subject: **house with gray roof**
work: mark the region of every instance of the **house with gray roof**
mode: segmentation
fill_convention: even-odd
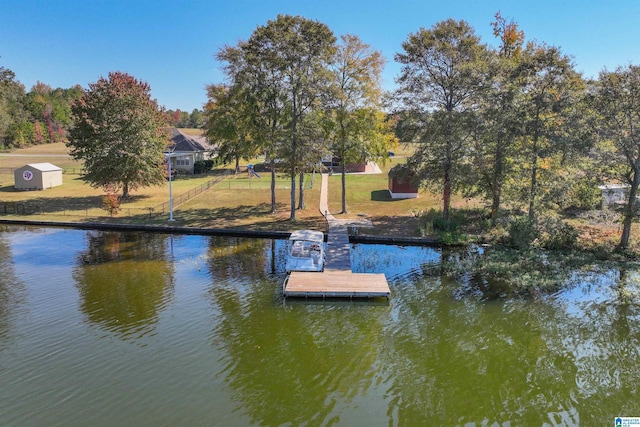
[[[165,154],[171,154],[171,169],[189,174],[194,173],[194,162],[211,159],[215,155],[216,147],[210,143],[205,136],[188,135],[178,129],[174,128],[171,131],[170,143]]]

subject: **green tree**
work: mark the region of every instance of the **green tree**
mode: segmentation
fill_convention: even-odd
[[[89,88],[78,102],[73,105],[72,109],[74,124],[70,131],[70,138],[67,144],[73,157],[84,162],[85,173],[82,178],[93,186],[114,192],[122,189],[123,197],[128,197],[129,191],[137,188],[164,184],[165,172],[163,151],[168,141],[166,118],[158,106],[157,101],[151,98],[149,85],[125,73],[119,72],[110,72],[108,78],[101,77],[97,82],[89,84]]]
[[[603,71],[599,74],[594,100],[594,106],[599,114],[599,132],[605,143],[609,143],[608,155],[609,170],[616,172],[613,176],[620,181],[629,184],[628,200],[624,211],[623,228],[619,245],[622,249],[628,247],[631,233],[631,226],[638,207],[637,196],[640,182],[640,66],[630,65],[624,68],[620,67],[613,72]]]
[[[487,57],[487,49],[479,40],[472,28],[464,21],[455,21],[450,19],[438,23],[428,30],[424,29],[410,35],[403,45],[404,53],[395,54],[395,60],[402,64],[398,94],[402,102],[411,109],[421,111],[428,119],[420,145],[408,163],[426,186],[443,191],[443,218],[448,221],[452,192],[463,187],[471,138],[475,127],[474,115],[479,93],[485,88]]]
[[[181,111],[180,114],[180,119],[178,123],[178,127],[182,128],[186,128],[190,127],[190,115],[189,113],[185,111]]]
[[[31,144],[35,141],[35,128],[33,123],[27,121],[13,122],[7,129],[6,134],[5,146],[8,148],[13,147],[22,147]]]
[[[218,147],[217,156],[225,163],[235,162],[235,172],[239,172],[239,162],[241,158],[247,160],[256,155],[259,148],[254,142],[251,136],[251,124],[250,105],[242,99],[242,90],[239,86],[231,87],[223,85],[209,85],[207,89],[208,95],[208,101],[205,107],[206,118],[205,127],[205,134],[209,140],[215,143]]]
[[[281,126],[282,143],[279,152],[286,157],[287,168],[291,179],[291,209],[290,218],[295,220],[296,200],[296,176],[301,172],[304,165],[304,153],[311,146],[319,142],[317,138],[319,134],[314,127],[314,121],[305,117],[318,106],[321,93],[326,90],[329,77],[327,66],[332,61],[335,50],[335,37],[329,28],[324,24],[297,16],[279,15],[276,20],[270,20],[266,25],[257,28],[246,43],[241,46],[244,62],[251,74],[264,85],[251,87],[258,92],[254,98],[276,104],[278,110],[282,115],[278,122]]]
[[[20,127],[19,123],[26,119],[26,114],[23,107],[25,92],[24,86],[15,79],[15,73],[7,68],[0,66],[0,147],[8,148],[20,146],[26,144],[24,139],[15,139],[15,129]]]
[[[29,142],[33,144],[60,142],[66,141],[66,133],[71,124],[71,104],[82,96],[82,88],[78,85],[69,89],[65,89],[59,88],[53,89],[48,85],[38,81],[32,88],[25,98],[24,106],[30,117],[28,118],[33,124],[37,128],[41,127],[43,130],[42,135],[35,140]]]
[[[191,128],[202,128],[204,125],[205,118],[204,117],[203,111],[202,111],[198,109],[193,109],[190,115],[190,123],[189,123]]]
[[[495,13],[496,20],[492,23],[494,35],[500,39],[500,46],[493,56],[490,69],[491,83],[483,95],[480,110],[482,124],[476,142],[474,161],[479,178],[475,184],[491,201],[491,220],[494,226],[501,207],[504,183],[514,162],[517,137],[523,133],[520,102],[525,83],[520,66],[524,35],[515,22],[504,19],[499,13]]]
[[[334,80],[333,89],[330,93],[329,127],[332,153],[340,158],[342,169],[341,178],[342,212],[347,214],[346,197],[346,164],[369,160],[386,156],[389,149],[396,144],[396,140],[387,124],[386,116],[379,112],[382,101],[381,76],[384,65],[384,59],[380,52],[373,50],[369,45],[362,42],[356,35],[341,35],[341,42],[337,49],[334,64],[332,68]]]
[[[270,164],[271,178],[270,190],[271,196],[271,213],[275,213],[277,209],[276,198],[276,161],[284,137],[285,109],[286,105],[282,100],[279,84],[280,74],[277,69],[262,67],[254,59],[246,41],[241,41],[235,46],[227,46],[221,49],[216,56],[218,60],[224,63],[223,69],[228,81],[228,86],[232,86],[235,93],[242,92],[242,97],[252,117],[250,124],[250,132],[255,143],[266,155]]]
[[[522,159],[524,164],[528,166],[530,177],[529,182],[528,199],[529,209],[528,214],[530,223],[534,222],[536,211],[536,205],[539,195],[540,161],[545,159],[549,163],[554,155],[562,151],[567,137],[565,124],[584,89],[584,83],[580,75],[574,70],[570,58],[562,53],[558,48],[529,42],[523,53],[523,60],[521,64],[526,82],[523,100],[524,114],[523,118],[524,130],[522,153],[528,157]]]

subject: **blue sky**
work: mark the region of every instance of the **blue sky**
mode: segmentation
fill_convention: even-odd
[[[562,48],[563,52],[573,57],[577,69],[587,77],[597,77],[599,70],[640,63],[640,0],[533,1],[463,0],[442,1],[420,0],[403,1],[299,0],[175,0],[171,1],[159,0],[0,0],[0,65],[12,70],[28,90],[38,81],[57,87],[67,88],[79,83],[84,87],[112,71],[124,71],[150,84],[152,96],[167,108],[188,111],[202,107],[206,100],[205,85],[222,82],[223,77],[214,56],[220,48],[248,38],[254,29],[281,14],[299,15],[327,24],[337,36],[347,33],[355,34],[383,54],[387,61],[383,77],[385,89],[392,89],[400,67],[392,60],[409,34],[448,18],[467,21],[486,44],[497,45],[490,26],[498,10],[504,18],[516,20],[528,40],[532,39]]]

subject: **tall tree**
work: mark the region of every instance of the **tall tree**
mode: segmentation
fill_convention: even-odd
[[[484,88],[487,50],[466,22],[449,19],[435,24],[430,30],[422,29],[408,38],[403,44],[404,53],[395,54],[395,60],[403,65],[398,80],[400,98],[411,109],[419,110],[429,118],[422,142],[408,163],[428,187],[442,190],[443,199],[443,218],[448,221],[452,191],[463,185],[463,171],[467,158],[473,125],[474,110],[479,92]]]
[[[504,183],[513,160],[516,138],[522,134],[522,119],[519,105],[525,81],[522,75],[522,69],[519,65],[524,41],[524,34],[513,21],[508,21],[497,12],[496,19],[492,24],[494,34],[500,41],[500,46],[494,54],[490,69],[492,80],[483,96],[481,110],[482,124],[477,141],[475,164],[480,177],[478,188],[491,199],[491,220],[494,226],[501,206]]]
[[[115,192],[122,189],[123,197],[127,197],[131,189],[164,184],[164,160],[163,151],[168,141],[166,117],[159,108],[156,100],[151,98],[149,85],[125,73],[119,72],[110,72],[108,78],[101,77],[97,82],[89,84],[89,88],[78,102],[73,105],[72,109],[74,124],[70,131],[70,138],[67,144],[73,157],[84,162],[85,173],[82,178],[93,186]]]
[[[374,50],[354,35],[347,34],[340,37],[341,41],[337,49],[334,64],[332,68],[334,81],[332,91],[328,91],[330,109],[328,126],[331,131],[329,137],[333,154],[340,158],[342,168],[341,179],[341,192],[342,212],[347,214],[346,197],[346,168],[348,164],[385,156],[391,146],[395,145],[396,140],[386,123],[386,117],[379,113],[382,101],[381,76],[384,65],[384,59],[381,53]]]
[[[594,105],[599,114],[599,128],[601,137],[612,144],[609,157],[610,169],[617,172],[614,177],[630,186],[627,203],[624,212],[623,229],[619,245],[622,249],[628,247],[631,233],[631,226],[638,207],[637,197],[640,184],[640,66],[630,65],[624,68],[620,67],[613,72],[603,71],[599,74],[594,100]]]
[[[563,126],[566,119],[577,99],[577,94],[583,90],[584,83],[580,75],[573,69],[573,65],[569,57],[565,55],[556,47],[530,42],[523,52],[523,60],[521,64],[526,81],[523,103],[524,109],[524,147],[529,158],[528,164],[530,175],[528,196],[529,208],[529,221],[533,223],[536,213],[536,204],[539,193],[538,185],[540,160],[544,158],[549,158],[563,148],[559,142],[562,138]]]
[[[295,220],[296,178],[299,172],[303,172],[303,152],[316,142],[317,132],[300,131],[306,126],[312,126],[313,121],[306,120],[306,116],[316,107],[321,93],[325,89],[328,78],[327,65],[331,62],[335,49],[335,37],[329,28],[324,24],[297,16],[279,15],[276,20],[269,21],[266,25],[257,28],[246,43],[242,44],[243,55],[254,76],[268,77],[262,81],[270,86],[254,88],[265,94],[258,99],[267,99],[276,95],[278,104],[283,106],[282,129],[285,136],[281,153],[286,156],[291,184],[291,209],[290,218]]]
[[[279,82],[281,78],[278,70],[260,66],[255,60],[248,48],[246,41],[241,41],[235,46],[226,46],[217,53],[216,58],[224,64],[223,68],[227,81],[226,85],[233,88],[234,92],[242,92],[242,96],[245,107],[252,117],[250,124],[250,132],[255,143],[265,154],[270,164],[271,178],[270,190],[271,196],[271,213],[275,213],[277,209],[276,196],[276,161],[284,137],[283,128],[286,121],[284,97],[280,93]]]
[[[230,87],[223,85],[209,85],[207,89],[208,95],[208,101],[205,107],[206,120],[205,125],[205,134],[207,138],[218,146],[218,157],[225,163],[235,162],[235,171],[238,172],[240,159],[249,159],[256,155],[259,148],[254,142],[251,136],[251,112],[250,105],[242,97],[243,92],[238,86]]]

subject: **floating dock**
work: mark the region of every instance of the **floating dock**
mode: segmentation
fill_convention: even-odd
[[[351,253],[347,226],[344,221],[336,220],[334,216],[329,213],[327,207],[328,180],[327,175],[323,173],[322,180],[320,209],[328,222],[328,235],[326,249],[325,267],[323,272],[307,272],[293,271],[288,275],[283,284],[283,297],[324,298],[390,298],[390,291],[385,275],[381,273],[352,273],[351,268]]]
[[[385,275],[378,273],[354,273],[344,270],[326,270],[322,272],[291,272],[283,286],[283,293],[285,297],[342,298],[390,298],[390,290]]]

